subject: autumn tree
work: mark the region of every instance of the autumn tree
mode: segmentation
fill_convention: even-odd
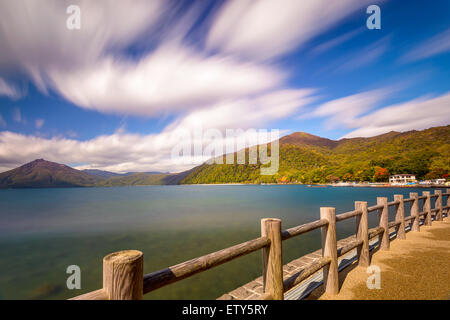
[[[373,180],[376,182],[388,181],[389,177],[390,174],[388,169],[381,167],[375,167],[375,173],[373,177]]]

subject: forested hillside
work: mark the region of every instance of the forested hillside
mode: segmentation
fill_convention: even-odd
[[[450,125],[441,127],[430,128],[422,131],[392,132],[369,138],[354,138],[335,141],[300,132],[294,133],[280,139],[280,165],[278,173],[272,176],[260,176],[260,164],[255,165],[245,164],[203,164],[183,179],[181,183],[273,183],[280,182],[323,183],[337,181],[387,181],[390,174],[407,173],[416,174],[419,179],[429,179],[447,177],[450,171]]]

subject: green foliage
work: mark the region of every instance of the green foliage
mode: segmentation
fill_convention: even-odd
[[[304,183],[320,183],[333,182],[338,180],[347,181],[387,181],[390,174],[410,173],[415,175],[420,179],[427,177],[440,177],[450,172],[450,125],[419,131],[412,131],[403,133],[393,132],[374,137],[345,139],[333,141],[303,133],[296,133],[280,139],[280,165],[278,173],[272,176],[260,176],[260,164],[254,165],[244,164],[240,165],[232,164],[205,164],[200,166],[183,179],[181,183],[272,183],[281,182]]]

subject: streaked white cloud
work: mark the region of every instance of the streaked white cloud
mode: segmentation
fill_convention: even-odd
[[[362,33],[365,29],[364,27],[354,30],[350,31],[330,40],[329,40],[318,45],[310,50],[310,53],[315,54],[320,54],[330,50],[333,48],[338,46],[348,41]]]
[[[95,65],[68,73],[60,70],[52,70],[48,74],[52,82],[52,86],[63,96],[77,105],[107,113],[121,113],[150,116],[157,114],[186,110],[259,93],[281,85],[286,75],[276,68],[248,62],[242,62],[231,57],[217,55],[213,56],[206,56],[182,46],[173,44],[161,47],[143,58],[137,63],[109,57],[105,58]]]
[[[40,1],[28,0],[17,0],[13,1],[2,1],[0,15],[0,42],[2,49],[0,56],[0,67],[6,67],[10,65],[20,66],[33,75],[36,82],[45,81],[45,71],[49,68],[56,67],[68,70],[83,63],[92,62],[102,56],[107,49],[114,50],[126,47],[154,25],[161,17],[165,11],[164,1],[156,0],[149,1],[143,0],[123,0],[119,1],[109,0],[96,1],[84,0],[44,0]],[[81,30],[69,30],[66,26],[66,20],[69,16],[65,9],[70,5],[78,5],[81,10]]]
[[[103,135],[87,141],[80,141],[70,138],[58,137],[48,138],[19,134],[6,131],[0,132],[0,156],[1,170],[9,169],[35,159],[44,157],[49,160],[62,163],[88,163],[81,168],[94,168],[119,172],[132,171],[182,171],[206,161],[210,157],[197,156],[197,163],[184,163],[178,159],[171,159],[172,150],[187,134],[193,137],[191,141],[193,146],[198,140],[195,136],[197,130],[217,129],[222,136],[219,140],[212,137],[201,138],[203,145],[212,143],[225,145],[226,136],[225,129],[258,129],[263,128],[275,120],[288,116],[311,101],[313,90],[283,90],[269,93],[261,97],[249,98],[215,105],[208,109],[196,110],[167,126],[162,132],[148,135],[132,134],[119,130],[111,135]]]
[[[0,55],[0,65],[18,65],[25,71],[41,91],[54,90],[69,101],[81,107],[108,113],[153,116],[160,114],[174,114],[216,103],[254,95],[281,87],[287,73],[273,66],[244,61],[232,56],[219,54],[208,55],[183,43],[183,39],[201,13],[202,5],[194,4],[190,10],[175,17],[170,14],[178,10],[175,2],[158,0],[152,1],[52,1],[46,0],[47,6],[28,0],[21,0],[3,5],[0,14],[0,44],[4,49]],[[150,52],[144,52],[140,58],[128,58],[119,51],[150,32],[145,42],[155,44]],[[81,9],[81,30],[67,30],[65,22],[68,16],[65,11],[68,4],[78,4]]]
[[[356,137],[367,137],[382,134],[391,131],[397,131],[420,130],[436,126],[447,125],[450,123],[450,114],[448,109],[450,105],[450,93],[435,97],[426,97],[382,108],[362,117],[353,120],[352,123],[348,123],[349,127],[357,128],[344,136],[345,138]]]
[[[233,0],[225,3],[222,9],[218,12],[207,39],[207,46],[211,49],[217,49],[227,53],[240,54],[255,59],[270,59],[284,54],[296,48],[358,10],[368,5],[372,1],[366,0],[342,0],[338,1],[318,0],[287,0],[281,2],[277,0]]]
[[[271,92],[266,94],[251,98],[247,98],[219,103],[204,109],[195,111],[169,125],[166,129],[172,130],[178,127],[187,128],[193,128],[200,125],[204,128],[215,128],[222,130],[229,128],[243,128],[260,127],[277,120],[282,119],[292,114],[315,99],[312,95],[315,91],[311,89],[302,89],[300,90],[283,90]]]
[[[8,83],[4,80],[5,79],[0,78],[0,96],[6,96],[11,99],[14,100],[20,99],[19,98],[23,95],[22,91],[15,87],[15,86]]]
[[[389,96],[392,90],[383,89],[374,90],[360,93],[332,100],[320,105],[311,111],[300,116],[299,119],[312,118],[326,118],[325,124],[325,128],[329,130],[343,125],[347,127],[353,125],[357,118],[359,116],[373,109],[382,101]]]
[[[450,29],[448,29],[432,37],[421,44],[413,48],[403,56],[399,60],[403,62],[408,62],[415,61],[428,58],[433,56],[447,52],[450,52]]]
[[[382,37],[378,40],[355,51],[350,51],[341,56],[336,57],[323,67],[317,70],[316,74],[333,73],[347,73],[367,66],[375,62],[383,56],[388,50],[390,46],[391,40],[391,35]]]

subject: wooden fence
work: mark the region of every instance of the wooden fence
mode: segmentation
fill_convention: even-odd
[[[450,188],[444,193],[437,189],[433,195],[425,190],[420,197],[417,193],[410,193],[410,198],[404,200],[403,195],[394,195],[394,201],[389,202],[386,197],[377,197],[377,205],[368,207],[367,202],[355,201],[355,210],[336,215],[334,207],[320,207],[320,219],[315,221],[285,230],[281,230],[281,219],[261,219],[261,237],[212,253],[148,274],[143,275],[143,253],[136,250],[121,251],[107,255],[103,260],[103,288],[73,298],[70,300],[119,300],[142,299],[143,295],[159,288],[181,280],[258,250],[262,250],[262,256],[264,292],[261,297],[262,300],[282,300],[285,293],[316,272],[323,269],[324,286],[326,293],[335,294],[339,293],[338,264],[337,258],[356,248],[357,252],[358,265],[367,267],[370,263],[369,241],[378,235],[380,250],[388,250],[390,245],[389,229],[395,227],[397,238],[405,240],[406,223],[411,231],[420,232],[420,225],[431,226],[433,215],[435,221],[442,221],[444,216],[449,216],[450,208]],[[306,267],[297,276],[283,282],[282,241],[298,236],[321,227],[322,239],[322,257]],[[356,239],[343,247],[337,248],[336,223],[354,217],[356,221]],[[372,212],[378,212],[378,227],[368,229],[368,215]],[[395,220],[389,223],[388,212],[392,205],[395,211]],[[410,215],[405,217],[405,202],[411,202]],[[419,211],[419,201],[423,201],[422,206],[423,210]],[[433,210],[431,205],[433,197],[435,201]],[[442,204],[446,196],[446,205]]]

